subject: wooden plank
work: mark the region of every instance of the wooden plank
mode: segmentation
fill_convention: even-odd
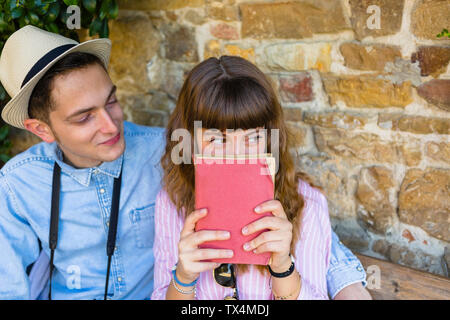
[[[367,288],[372,296],[374,300],[450,300],[450,279],[448,278],[410,268],[382,260],[358,254],[358,256],[366,271],[369,266],[378,266],[380,271],[380,289],[373,288],[371,289]],[[367,273],[367,278],[369,281],[371,276],[375,276],[375,273]]]

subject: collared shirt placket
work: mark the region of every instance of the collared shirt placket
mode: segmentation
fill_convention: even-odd
[[[96,187],[97,195],[99,200],[105,233],[106,237],[108,235],[109,227],[109,223],[112,199],[110,195],[112,194],[112,185],[109,180],[113,181],[113,178],[108,175],[104,174],[95,168],[92,173],[93,173],[92,177]],[[117,235],[114,255],[112,256],[111,271],[110,279],[114,285],[114,294],[120,294],[126,291],[125,280],[121,255],[119,248],[119,235]],[[105,250],[105,260],[106,258],[106,248]]]

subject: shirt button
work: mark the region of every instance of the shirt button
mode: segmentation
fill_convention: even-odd
[[[105,189],[101,188],[100,191],[100,192],[102,195],[105,191]]]
[[[122,278],[120,277],[118,277],[118,281],[121,282],[122,280]]]
[[[358,266],[357,269],[358,271],[362,272],[362,270],[361,266]]]
[[[109,221],[106,222],[107,227],[109,227]]]

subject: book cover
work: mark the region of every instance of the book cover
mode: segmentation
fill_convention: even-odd
[[[274,198],[274,158],[269,156],[263,156],[259,158],[250,157],[234,158],[195,157],[195,193],[196,209],[207,208],[208,212],[207,216],[199,221],[196,226],[196,231],[203,230],[225,230],[230,232],[231,236],[229,240],[207,242],[201,245],[202,248],[230,249],[234,251],[234,257],[227,259],[217,259],[212,261],[223,263],[267,265],[271,253],[254,254],[252,251],[248,252],[243,249],[243,245],[259,235],[264,230],[245,237],[241,231],[244,226],[271,213],[258,214],[253,211],[256,206],[266,201]]]

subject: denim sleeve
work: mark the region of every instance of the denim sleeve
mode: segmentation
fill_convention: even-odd
[[[366,287],[366,274],[364,269],[358,258],[346,247],[342,243],[334,231],[332,231],[331,252],[330,263],[327,275],[327,282],[328,292],[332,300],[344,287],[358,282],[362,282],[363,286]]]
[[[19,215],[17,208],[17,203],[13,196],[12,192],[4,178],[0,175],[0,276],[0,300],[7,300],[30,299],[30,289],[29,280],[26,271],[27,266],[37,259],[39,252],[39,247],[37,237],[26,220]]]

